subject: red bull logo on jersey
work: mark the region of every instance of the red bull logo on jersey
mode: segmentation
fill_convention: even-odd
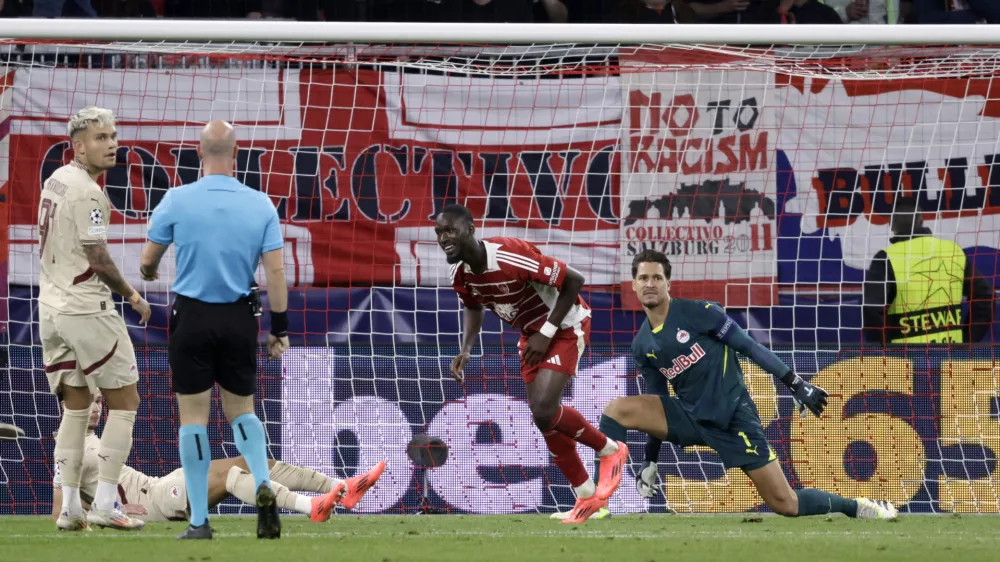
[[[672,362],[672,368],[661,367],[660,372],[669,380],[675,378],[703,358],[707,354],[700,345],[697,343],[692,346],[690,354],[675,357]]]

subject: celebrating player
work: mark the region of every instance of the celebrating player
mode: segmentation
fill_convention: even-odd
[[[116,502],[119,474],[131,450],[134,420],[140,399],[136,387],[138,372],[133,347],[123,319],[117,313],[111,291],[123,295],[145,324],[150,315],[150,306],[123,277],[109,254],[106,241],[110,214],[109,202],[96,180],[116,163],[117,139],[114,115],[108,110],[89,106],[70,118],[67,129],[74,151],[74,161],[56,170],[45,183],[41,195],[38,217],[40,266],[39,319],[43,358],[51,390],[64,396],[67,407],[57,435],[54,456],[63,478],[62,508],[55,526],[61,530],[76,531],[91,525],[128,530],[140,529],[144,523],[123,513]],[[84,513],[79,491],[91,396],[93,389],[102,388],[111,410],[98,453],[96,493],[89,512]]]
[[[716,303],[672,298],[669,294],[671,265],[665,254],[647,249],[636,256],[632,264],[633,287],[648,315],[633,342],[632,352],[650,394],[616,399],[607,405],[599,424],[603,432],[613,438],[624,439],[628,428],[649,434],[646,455],[637,483],[638,492],[646,498],[656,495],[658,474],[656,463],[663,438],[681,447],[700,445],[712,447],[720,456],[726,469],[740,467],[748,476],[765,502],[776,513],[791,517],[839,512],[852,517],[871,519],[894,519],[898,513],[891,504],[860,498],[854,500],[816,489],[792,490],[768,442],[756,407],[748,392],[735,351],[744,354],[788,386],[802,415],[807,409],[819,417],[827,403],[827,392],[801,379],[773,353],[749,337]],[[668,397],[668,380],[677,396]]]
[[[364,495],[377,481],[386,467],[384,460],[366,473],[344,480],[332,478],[313,470],[269,459],[270,475],[279,507],[308,515],[313,522],[327,521],[338,502],[346,509],[353,509],[361,500]],[[123,511],[141,516],[146,521],[184,521],[188,519],[188,507],[183,469],[178,469],[161,478],[151,477],[126,465],[122,468],[118,490]],[[208,483],[208,503],[211,508],[233,495],[248,505],[256,505],[255,483],[243,457],[215,459],[211,462]],[[95,394],[90,410],[80,488],[84,503],[92,501],[97,485],[98,450],[100,441],[95,432],[102,413],[100,394]],[[62,491],[60,469],[56,464],[53,486],[53,517],[58,518]],[[318,496],[300,495],[297,491],[316,492]]]
[[[578,500],[566,523],[582,522],[605,506],[607,499],[619,485],[628,450],[624,443],[609,439],[594,427],[574,408],[560,405],[562,393],[570,378],[576,374],[577,365],[589,337],[590,310],[579,295],[585,279],[561,261],[541,254],[532,244],[513,238],[491,238],[477,240],[470,210],[458,205],[448,205],[438,215],[435,228],[438,242],[447,256],[452,284],[464,305],[463,337],[461,351],[451,364],[451,376],[461,383],[476,339],[482,327],[485,305],[505,322],[522,333],[518,346],[521,359],[521,373],[526,385],[529,405],[535,424],[541,431],[554,462],[574,488]],[[591,479],[576,450],[576,440],[593,449],[601,456],[598,486]]]

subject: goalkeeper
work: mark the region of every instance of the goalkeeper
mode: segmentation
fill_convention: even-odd
[[[314,470],[268,459],[268,465],[278,507],[308,515],[313,522],[323,522],[329,519],[334,507],[339,504],[346,509],[353,509],[361,500],[364,495],[377,481],[386,467],[384,460],[367,472],[346,480],[332,478]],[[142,517],[144,521],[185,521],[190,517],[183,471],[178,469],[163,477],[151,477],[126,465],[121,471],[118,488],[118,500],[127,514]],[[232,496],[249,505],[255,505],[256,484],[243,457],[211,460],[208,481],[208,504],[210,509]],[[81,472],[81,497],[86,509],[96,493],[98,456],[100,440],[95,431],[102,415],[101,395],[96,393],[91,407]],[[62,487],[60,470],[56,464],[53,482],[53,518],[58,518],[61,509]],[[301,491],[321,494],[312,496],[295,493]]]
[[[750,338],[717,304],[669,297],[671,265],[665,254],[649,249],[638,254],[632,262],[633,287],[648,315],[633,341],[632,352],[650,394],[616,399],[605,407],[599,429],[612,440],[625,441],[627,429],[639,430],[649,435],[644,461],[636,485],[644,498],[656,495],[658,474],[656,463],[663,438],[681,447],[704,445],[718,452],[726,469],[739,467],[746,473],[767,505],[776,513],[791,517],[839,512],[851,517],[870,519],[894,519],[898,513],[892,505],[863,498],[849,499],[817,489],[792,490],[774,453],[769,446],[758,412],[747,390],[735,352],[743,353],[790,388],[801,415],[807,409],[819,417],[827,403],[827,392],[803,380],[773,353]],[[667,381],[672,384],[676,397],[668,396]]]

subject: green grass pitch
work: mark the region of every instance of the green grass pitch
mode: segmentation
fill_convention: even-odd
[[[211,520],[216,533],[213,541],[179,541],[174,538],[186,525],[182,523],[151,523],[138,534],[101,530],[77,533],[59,533],[50,519],[34,517],[0,517],[0,560],[62,562],[66,561],[191,562],[295,562],[301,560],[338,560],[354,562],[451,561],[471,562],[478,561],[660,562],[681,561],[772,562],[780,560],[869,562],[907,561],[960,562],[996,561],[1000,550],[1000,518],[987,516],[902,516],[897,522],[859,521],[840,516],[787,519],[771,516],[735,515],[714,516],[630,515],[579,525],[564,525],[541,515],[513,516],[364,516],[336,515],[326,524],[315,524],[300,516],[285,516],[282,539],[275,541],[256,540],[253,517],[217,517]]]

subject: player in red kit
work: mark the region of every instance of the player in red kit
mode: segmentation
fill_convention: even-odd
[[[518,239],[497,237],[480,240],[476,238],[472,214],[462,205],[448,205],[436,217],[436,236],[450,266],[450,279],[465,307],[462,349],[451,365],[451,376],[460,382],[483,323],[484,307],[490,309],[506,323],[522,332],[518,347],[521,358],[521,369],[534,422],[542,433],[554,462],[574,488],[578,500],[565,523],[581,523],[606,506],[608,498],[619,485],[629,450],[624,443],[610,440],[573,408],[560,403],[564,388],[577,371],[577,365],[589,338],[590,309],[578,294],[585,283],[584,277],[559,260],[544,255],[532,244]],[[592,480],[576,450],[577,441],[595,450],[600,457],[599,485]]]

